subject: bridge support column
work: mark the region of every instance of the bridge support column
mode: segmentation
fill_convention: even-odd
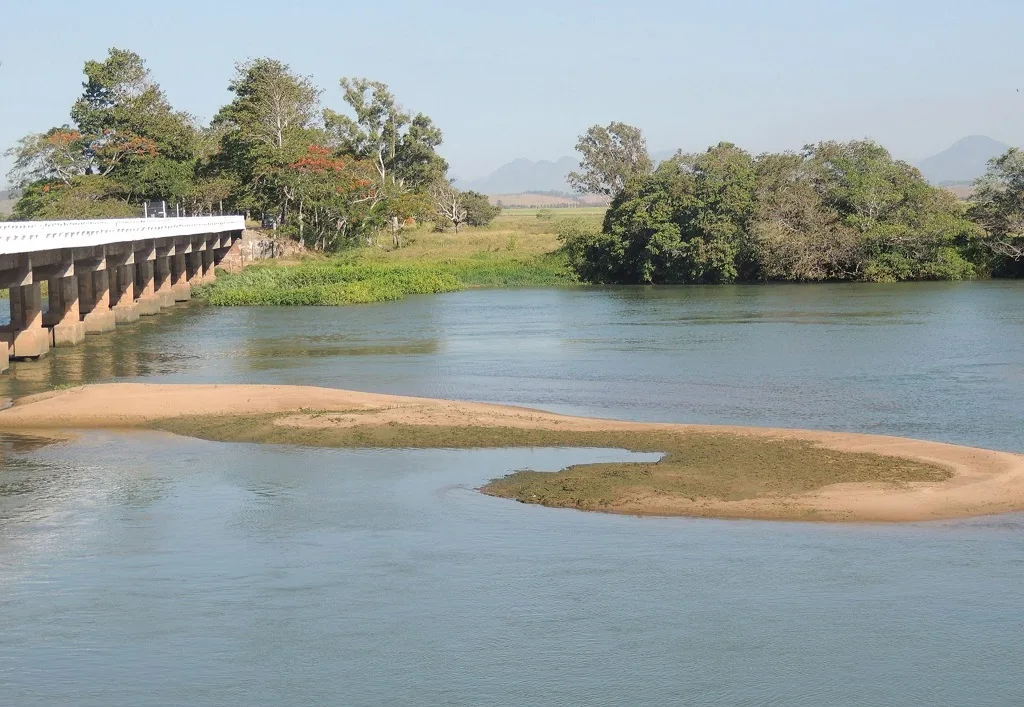
[[[0,339],[0,374],[9,368],[9,346],[7,341]]]
[[[135,299],[140,316],[151,316],[159,313],[161,306],[161,300],[155,295],[155,281],[154,266],[155,260],[137,259],[135,266]]]
[[[153,263],[154,265],[154,292],[160,303],[161,308],[166,308],[171,307],[175,304],[175,300],[172,289],[170,261],[170,257],[158,255]]]
[[[68,347],[77,345],[85,340],[85,326],[81,320],[79,304],[78,279],[73,275],[67,277],[53,278],[48,281],[49,297],[49,311],[44,319],[44,324],[50,328],[51,345],[55,347]]]
[[[216,279],[214,261],[214,253],[212,249],[208,248],[202,252],[202,277],[204,283],[213,283]]]
[[[193,251],[186,256],[186,273],[188,284],[192,287],[196,287],[203,284],[202,252],[196,249],[198,244],[193,243]]]
[[[50,335],[48,330],[42,326],[42,312],[41,282],[20,286],[11,286],[9,295],[10,311],[10,325],[0,332],[0,339],[7,344],[10,359],[36,358],[46,354],[50,347]]]
[[[186,258],[192,254],[178,253],[171,257],[171,289],[176,302],[183,302],[191,299],[191,287],[187,280]]]
[[[82,320],[87,334],[105,333],[114,330],[116,326],[116,315],[110,308],[109,302],[110,298],[109,271],[105,269],[79,275],[79,286],[80,308],[82,312]]]
[[[110,307],[114,314],[116,324],[125,324],[138,321],[139,317],[138,307],[134,302],[133,296],[134,278],[134,264],[116,266],[110,270],[111,277],[109,297]]]

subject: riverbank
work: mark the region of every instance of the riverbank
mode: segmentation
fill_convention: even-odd
[[[291,444],[328,447],[459,448],[531,446],[613,447],[666,453],[660,463],[582,465],[554,473],[519,472],[485,485],[482,492],[529,503],[624,514],[833,521],[907,521],[932,520],[1024,510],[1024,456],[925,441],[857,434],[717,426],[651,424],[571,417],[523,408],[293,386],[108,384],[58,391],[21,399],[11,408],[0,412],[0,430],[34,432],[91,428],[158,429],[210,440]]]
[[[216,306],[344,305],[391,301],[415,294],[434,294],[480,287],[545,287],[570,285],[574,283],[557,236],[560,223],[570,217],[599,224],[602,214],[598,209],[581,214],[503,214],[488,226],[438,233],[426,227],[403,232],[403,247],[394,249],[390,243],[364,247],[329,256],[311,254],[300,260],[272,261],[250,266],[236,274],[221,273],[216,282],[193,291],[194,296]]]

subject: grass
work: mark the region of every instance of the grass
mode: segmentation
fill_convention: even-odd
[[[272,262],[250,266],[240,273],[220,275],[217,281],[194,291],[195,296],[217,306],[302,305],[339,305],[391,301],[413,294],[443,293],[476,287],[534,287],[567,285],[573,282],[559,248],[557,235],[561,218],[527,218],[505,212],[487,227],[462,229],[457,235],[453,232],[436,233],[424,228],[403,233],[403,247],[397,249],[375,245],[349,251],[335,257],[313,256],[287,263]],[[603,210],[572,209],[570,216],[600,221]]]
[[[656,463],[616,463],[573,466],[556,473],[519,471],[485,485],[482,492],[527,503],[587,510],[606,510],[641,497],[655,496],[695,500],[708,499],[729,501],[800,494],[837,483],[874,482],[898,485],[914,482],[937,482],[951,477],[951,471],[938,465],[867,453],[840,452],[802,441],[706,432],[654,430],[584,432],[503,427],[378,424],[302,427],[276,424],[288,414],[228,418],[208,417],[170,419],[156,423],[159,429],[200,438],[221,441],[274,443],[322,447],[377,448],[464,448],[575,447],[619,448],[642,452],[662,452],[665,456]],[[329,411],[315,414],[330,418]]]

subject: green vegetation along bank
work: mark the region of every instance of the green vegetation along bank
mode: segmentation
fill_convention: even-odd
[[[422,228],[409,231],[402,248],[386,250],[377,246],[354,249],[333,257],[313,256],[294,262],[270,262],[249,267],[237,274],[221,274],[215,283],[196,290],[196,297],[218,306],[301,305],[338,305],[390,301],[409,295],[449,292],[476,287],[542,287],[571,285],[574,280],[559,246],[557,232],[568,227],[565,218],[545,213],[525,215],[503,215],[486,227],[470,227],[457,234]],[[580,227],[598,227],[603,211],[581,213],[571,221]]]
[[[871,141],[825,142],[806,146],[802,151],[755,156],[726,141],[698,154],[678,154],[654,167],[640,130],[615,122],[606,128],[594,125],[576,146],[583,156],[582,172],[570,176],[587,188],[613,198],[602,228],[574,228],[561,234],[570,264],[581,280],[602,283],[658,284],[769,281],[851,281],[958,280],[990,276],[1021,277],[1024,269],[1024,155],[1015,149],[992,161],[969,203],[962,202],[949,192],[928,184],[917,169],[892,157],[883,147]]]

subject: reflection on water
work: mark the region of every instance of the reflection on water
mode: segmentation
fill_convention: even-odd
[[[351,451],[205,443],[160,435],[90,434],[78,442],[11,453],[5,473],[38,479],[34,489],[0,497],[0,700],[17,705],[312,704],[428,704],[1011,705],[1024,701],[1020,605],[1024,566],[1024,516],[910,526],[842,526],[620,517],[532,507],[480,495],[472,489],[487,479],[518,467],[553,469],[572,463],[633,458],[610,450]]]
[[[908,526],[842,526],[618,517],[532,507],[482,496],[473,488],[516,467],[554,469],[573,463],[624,458],[611,450],[354,451],[216,444],[149,434],[88,433],[69,443],[0,434],[0,703],[21,705],[306,704],[443,704],[1024,705],[1021,603],[1024,599],[1024,516]],[[1024,283],[940,283],[893,286],[629,288],[464,292],[361,307],[213,309],[194,305],[143,321],[0,375],[0,399],[75,383],[115,380],[313,384],[393,393],[494,401],[621,418],[811,427],[892,433],[1024,452]]]
[[[642,420],[809,427],[902,435],[1024,452],[1024,308],[1024,282],[851,285],[481,290],[355,307],[217,309],[194,305],[86,340],[85,346],[57,351],[43,361],[13,365],[10,375],[0,376],[0,399],[73,383],[140,378],[159,382],[273,383],[321,385],[387,393],[468,399],[541,407],[561,412]]]

